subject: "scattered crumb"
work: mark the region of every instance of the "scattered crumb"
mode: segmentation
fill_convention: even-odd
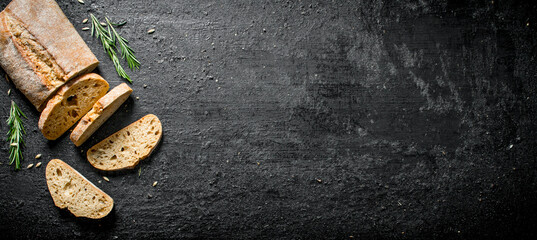
[[[88,19],[87,18],[83,20],[82,23],[84,24],[88,22]]]
[[[150,194],[147,195],[148,198],[152,198],[153,196]]]
[[[322,179],[318,178],[315,180],[319,183],[322,183]]]
[[[41,166],[42,162],[38,162],[35,166],[35,168],[37,168]]]
[[[102,181],[100,180],[98,180],[98,183],[102,183]]]
[[[156,181],[151,185],[154,187],[157,185],[158,181]]]
[[[11,90],[10,88],[7,92],[8,97],[9,96],[11,92]]]
[[[81,4],[84,4],[84,1],[83,0],[79,0],[77,1]]]
[[[144,83],[143,88],[147,88],[147,85],[145,84]]]
[[[90,29],[89,27],[85,27],[80,30],[85,31],[86,31]]]
[[[27,169],[29,169],[33,167],[35,165],[33,164],[29,164],[27,167]]]
[[[103,176],[103,179],[108,182],[110,181],[109,178],[108,178],[105,176]]]
[[[146,32],[149,34],[151,34],[155,32],[155,29],[150,29]]]
[[[42,157],[42,154],[37,154],[35,157],[35,159],[38,159]]]
[[[136,97],[136,100],[139,100],[139,97]]]

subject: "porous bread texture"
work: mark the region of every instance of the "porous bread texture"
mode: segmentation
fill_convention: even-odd
[[[103,97],[96,102],[93,107],[80,121],[77,125],[72,132],[70,136],[71,141],[77,146],[82,145],[104,122],[118,109],[125,100],[129,97],[133,90],[127,85],[127,84],[123,83],[114,88]]]
[[[58,92],[48,103],[46,107],[41,114],[38,124],[39,128],[45,137],[50,140],[54,140],[58,138],[72,126],[85,114],[91,109],[95,102],[105,95],[110,85],[100,76],[94,73],[90,73],[81,76],[69,82],[60,88]]]
[[[139,162],[149,156],[159,143],[162,136],[162,126],[160,121],[156,115],[149,114],[103,140],[91,148],[87,152],[87,158],[91,165],[98,169],[108,171],[134,168]]]
[[[111,211],[114,205],[113,199],[89,181],[77,171],[64,162],[58,159],[53,159],[47,164],[46,171],[46,178],[49,191],[56,206],[62,209],[66,208],[73,214],[78,217],[84,217],[94,219],[99,219],[108,215]]]

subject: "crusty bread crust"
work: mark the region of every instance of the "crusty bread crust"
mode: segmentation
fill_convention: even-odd
[[[125,101],[129,97],[133,90],[125,83],[122,83],[114,88],[103,97],[96,102],[93,107],[79,122],[72,132],[70,136],[71,141],[77,146],[82,145]]]
[[[88,150],[87,155],[88,161],[96,168],[101,170],[110,171],[134,168],[140,161],[148,157],[154,150],[159,143],[162,137],[162,126],[158,117],[152,114],[148,114],[140,119],[103,140]]]
[[[48,102],[46,107],[41,114],[38,124],[39,128],[45,137],[50,140],[54,140],[58,138],[62,135],[72,126],[85,114],[89,111],[96,101],[106,94],[109,87],[108,83],[100,76],[94,73],[89,73],[76,78],[60,88],[55,96]]]
[[[38,111],[42,111],[46,105],[47,100],[63,85],[70,80],[82,74],[90,72],[97,66],[99,62],[72,25],[54,0],[13,0],[0,14],[0,65],[8,74],[17,88],[29,99]],[[43,66],[55,65],[56,71],[61,74],[55,81],[39,73],[39,62]],[[36,52],[36,48],[44,51],[32,57],[32,50]],[[14,26],[20,31],[15,31]]]
[[[58,159],[53,159],[47,164],[46,171],[46,175],[47,185],[50,193],[56,206],[62,209],[66,208],[77,217],[84,217],[94,219],[102,218],[108,215],[114,207],[114,201],[110,196],[97,187],[77,171],[66,163]]]

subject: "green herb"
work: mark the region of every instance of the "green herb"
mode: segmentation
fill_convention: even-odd
[[[9,150],[10,158],[10,165],[15,161],[15,169],[19,170],[21,167],[21,160],[23,160],[22,149],[23,144],[24,146],[24,141],[21,136],[26,133],[22,121],[21,116],[27,118],[25,115],[15,103],[13,100],[11,103],[10,115],[7,121],[9,128],[7,135],[8,136],[7,140],[10,144]]]
[[[132,84],[132,81],[121,65],[119,59],[117,55],[116,50],[121,49],[121,57],[126,60],[130,69],[134,70],[139,69],[140,63],[135,56],[134,52],[130,46],[128,46],[128,40],[119,35],[113,26],[120,26],[126,23],[115,24],[110,21],[106,17],[106,28],[102,26],[100,21],[92,14],[90,14],[91,20],[91,35],[94,36],[100,40],[102,44],[105,51],[106,51],[113,63],[119,76],[127,80]],[[119,49],[116,44],[116,40],[119,45]]]
[[[109,29],[109,34],[111,29],[111,36],[113,40],[117,40],[118,43],[120,47],[121,51],[122,58],[126,60],[130,69],[134,70],[140,67],[140,63],[136,58],[134,54],[134,51],[128,45],[128,40],[119,35],[113,26],[114,24],[111,23],[107,17],[106,19]]]

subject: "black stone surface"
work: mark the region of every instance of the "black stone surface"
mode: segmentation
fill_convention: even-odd
[[[16,101],[28,116],[24,165],[43,161],[43,167],[16,171],[8,164],[8,143],[0,146],[0,231],[4,238],[78,238],[99,239],[152,238],[378,239],[534,239],[537,227],[536,163],[537,61],[537,3],[533,1],[388,1],[374,0],[352,1],[106,1],[86,0],[84,5],[74,0],[60,0],[59,5],[101,62],[97,72],[106,78],[112,87],[122,83],[98,41],[92,38],[81,22],[92,13],[101,18],[108,16],[114,21],[128,21],[119,30],[130,42],[143,65],[139,71],[128,71],[134,81],[134,93],[124,106],[81,148],[74,147],[67,135],[56,141],[47,141],[36,128],[39,114],[12,84],[0,80],[0,133],[5,134],[10,99]],[[164,131],[163,141],[153,155],[133,170],[111,173],[97,171],[85,160],[85,150],[110,134],[149,113],[154,113],[162,120]],[[115,208],[107,218],[97,221],[76,218],[67,211],[55,207],[46,186],[44,166],[52,158],[63,159],[115,199]],[[2,0],[0,10],[9,2]],[[42,159],[33,159],[40,152]]]

